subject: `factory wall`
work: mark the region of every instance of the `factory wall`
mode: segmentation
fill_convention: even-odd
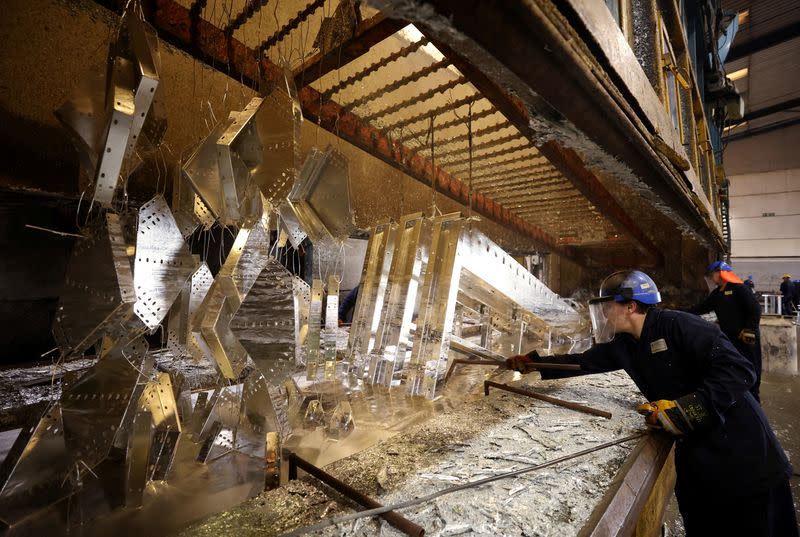
[[[735,270],[744,277],[752,274],[758,291],[766,292],[777,291],[783,273],[790,273],[795,278],[800,277],[800,154],[791,140],[797,140],[800,135],[800,126],[795,126],[732,142],[725,151],[725,166],[730,182],[730,205],[732,246],[731,259]]]

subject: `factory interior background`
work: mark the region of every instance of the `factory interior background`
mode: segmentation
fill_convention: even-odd
[[[10,535],[388,535],[686,536],[675,494],[675,438],[650,432],[636,408],[647,400],[625,370],[552,379],[547,368],[574,374],[579,367],[546,358],[585,352],[598,340],[587,303],[612,271],[645,271],[659,288],[662,308],[686,310],[708,296],[707,266],[721,260],[748,285],[762,315],[757,328],[762,370],[760,404],[795,471],[789,482],[800,519],[800,382],[798,356],[800,333],[800,3],[790,0],[548,0],[493,2],[469,0],[5,0],[0,28],[0,533]],[[515,371],[505,359],[534,350],[543,362],[529,372]]]

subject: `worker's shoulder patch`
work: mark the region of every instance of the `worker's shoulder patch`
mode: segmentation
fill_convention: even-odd
[[[668,349],[666,341],[662,338],[651,342],[650,345],[651,354],[653,354],[665,351]]]
[[[728,296],[733,294],[733,290],[726,290],[724,293],[724,295]]]

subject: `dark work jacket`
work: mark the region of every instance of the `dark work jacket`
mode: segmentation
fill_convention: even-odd
[[[718,287],[709,294],[704,301],[688,309],[687,312],[699,315],[714,311],[717,317],[720,328],[732,342],[737,342],[740,331],[746,328],[758,335],[761,313],[761,309],[752,290],[743,284],[727,283],[722,290]]]
[[[722,290],[718,287],[711,292],[704,301],[688,309],[689,313],[700,315],[714,311],[717,317],[720,328],[730,340],[738,351],[751,362],[756,372],[757,378],[750,391],[758,401],[761,377],[762,363],[759,326],[761,313],[761,309],[751,289],[743,284],[727,283]],[[739,334],[745,327],[756,334],[756,342],[752,345],[746,344],[737,338]]]
[[[692,417],[696,419],[693,431],[678,439],[676,446],[676,468],[681,488],[699,494],[713,494],[717,497],[738,497],[766,490],[788,479],[791,474],[791,467],[760,406],[748,391],[756,377],[751,364],[737,352],[729,340],[716,326],[688,313],[654,309],[648,312],[639,341],[628,334],[619,334],[609,343],[596,345],[582,354],[543,358],[548,362],[579,363],[583,374],[596,373],[625,369],[648,401],[677,400],[684,409],[692,407]],[[569,371],[543,370],[542,378],[554,378],[572,376]]]

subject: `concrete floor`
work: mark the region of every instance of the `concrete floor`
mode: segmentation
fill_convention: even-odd
[[[762,378],[761,391],[762,405],[774,430],[793,465],[795,473],[800,473],[800,417],[800,376],[788,376],[769,373],[764,373]],[[666,526],[665,536],[672,537],[684,537],[685,533],[674,496],[668,508],[665,522]],[[800,478],[796,474],[791,481],[797,516],[800,522]]]

